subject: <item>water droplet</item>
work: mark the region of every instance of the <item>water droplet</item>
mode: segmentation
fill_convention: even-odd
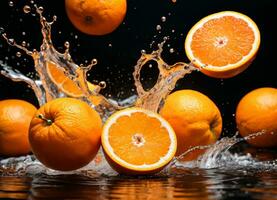
[[[24,48],[26,46],[26,42],[24,41],[23,40],[21,44]]]
[[[32,0],[29,2],[32,4],[34,4],[34,1]]]
[[[13,1],[9,1],[9,6],[12,7],[14,6],[14,2]]]
[[[65,48],[68,49],[69,49],[70,45],[70,44],[67,40],[64,44]]]
[[[17,52],[16,55],[17,57],[21,57],[22,53],[21,55],[21,52]]]
[[[172,53],[174,53],[174,49],[172,48],[170,48],[169,52]]]
[[[162,18],[161,16],[161,21],[164,22],[166,21],[166,17],[164,15]]]
[[[174,33],[175,31],[173,28],[171,32]]]
[[[22,32],[22,35],[25,36],[26,34],[26,32]]]
[[[151,64],[149,64],[149,68],[152,68],[154,66]]]
[[[157,25],[156,28],[157,31],[161,30],[161,25]]]
[[[15,44],[15,40],[13,38],[9,38],[11,39],[8,39],[8,44],[10,45],[14,45]]]
[[[31,7],[27,5],[26,4],[23,8],[24,13],[26,13],[26,14],[30,12],[31,11]]]
[[[57,20],[57,16],[55,15],[54,14],[53,19],[51,23],[55,22]]]
[[[111,42],[108,46],[111,47],[112,47],[112,46]]]
[[[145,50],[141,50],[141,54],[145,54],[147,52]]]
[[[163,41],[167,41],[169,38],[170,37],[166,36],[163,38]]]
[[[4,29],[3,27],[0,27],[0,34],[3,34],[5,30]]]
[[[41,5],[40,8],[39,6],[37,10],[40,14],[41,13],[45,10],[44,9]]]
[[[92,59],[91,63],[92,65],[96,65],[98,62],[99,61],[95,58],[93,59]]]
[[[77,39],[78,39],[78,35],[75,35],[74,38]]]
[[[102,89],[106,88],[106,82],[105,81],[101,81],[99,84],[99,85],[101,88]]]

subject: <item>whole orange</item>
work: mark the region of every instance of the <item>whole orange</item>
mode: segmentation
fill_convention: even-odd
[[[30,147],[28,139],[28,132],[30,123],[37,109],[31,104],[25,101],[12,99],[13,100],[4,100],[0,101],[0,156],[16,156],[25,155],[30,152]]]
[[[85,102],[71,98],[60,98],[49,102],[42,106],[37,112],[34,118],[32,119],[29,132],[29,138],[31,147],[34,154],[40,162],[41,161],[45,166],[53,169],[65,171],[74,170],[82,167],[89,163],[94,158],[98,151],[100,146],[100,139],[102,128],[102,122],[100,117],[97,112],[90,107]]]
[[[126,14],[127,8],[127,4],[126,0],[65,0],[65,6],[67,14],[70,20],[75,27],[82,32],[91,35],[104,35],[113,32],[122,22]]]
[[[168,96],[165,101],[164,105],[159,113],[171,124],[176,134],[177,138],[177,151],[176,156],[180,155],[188,150],[193,147],[207,145],[215,143],[219,137],[222,129],[222,120],[221,115],[219,110],[213,101],[203,94],[197,91],[191,90],[181,90],[173,93]],[[195,150],[188,154],[183,160],[191,160],[195,159],[204,152],[201,150]]]
[[[237,127],[242,137],[244,137],[256,132],[264,131],[265,133],[263,135],[255,137],[246,141],[253,145],[257,147],[277,147],[277,88],[260,88],[252,91],[245,95],[240,101],[237,107],[236,112],[236,119]]]

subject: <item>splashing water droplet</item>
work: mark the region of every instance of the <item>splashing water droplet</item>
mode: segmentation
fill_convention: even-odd
[[[157,25],[156,28],[157,31],[160,31],[161,29],[161,25]]]
[[[5,31],[3,27],[0,27],[0,34],[3,34]]]
[[[23,12],[27,14],[30,13],[31,9],[31,7],[27,5],[26,4],[23,8]]]
[[[45,10],[44,9],[41,5],[39,8],[38,6],[38,12],[41,13]]]
[[[141,50],[141,54],[145,54],[147,52],[145,50]]]
[[[13,1],[9,1],[9,6],[12,7],[14,6],[14,2]]]
[[[68,49],[70,48],[70,44],[67,40],[64,44],[65,48]]]
[[[91,64],[94,65],[92,66],[97,65],[98,61],[95,57],[93,60],[92,58]]]
[[[161,21],[164,22],[166,21],[166,17],[164,15],[162,18],[161,16]]]
[[[11,39],[8,39],[8,44],[13,46],[15,44],[15,40],[13,38],[9,38]]]
[[[99,85],[101,88],[102,89],[106,88],[106,82],[105,81],[101,81],[100,83],[99,81]]]
[[[174,53],[174,49],[172,48],[170,48],[169,52],[172,53]]]
[[[21,55],[21,52],[17,52],[16,55],[17,57],[21,57],[22,53]]]
[[[52,23],[56,21],[57,20],[57,16],[55,15],[54,14]]]

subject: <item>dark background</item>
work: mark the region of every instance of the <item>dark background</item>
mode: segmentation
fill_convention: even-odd
[[[98,58],[98,64],[90,73],[89,80],[96,83],[103,80],[107,82],[107,88],[102,91],[104,95],[119,99],[123,99],[135,93],[132,74],[134,67],[142,49],[149,53],[156,49],[157,43],[161,42],[164,36],[170,36],[163,54],[165,61],[171,64],[181,61],[188,62],[183,46],[186,35],[191,27],[200,19],[210,14],[221,11],[230,10],[241,12],[252,18],[257,24],[261,32],[261,45],[257,57],[247,70],[235,77],[223,80],[207,77],[199,72],[195,72],[179,81],[175,89],[192,89],[200,91],[210,97],[218,106],[222,112],[224,123],[224,135],[231,135],[235,133],[234,112],[239,101],[247,92],[260,87],[277,87],[276,70],[276,54],[277,36],[275,19],[277,10],[273,0],[234,0],[230,1],[216,0],[209,1],[205,0],[192,1],[178,0],[175,4],[170,0],[128,0],[128,10],[123,24],[113,33],[103,36],[89,36],[80,32],[71,25],[65,13],[64,0],[35,0],[35,3],[44,7],[44,14],[49,21],[54,14],[59,18],[52,28],[52,38],[56,48],[60,51],[64,51],[63,43],[68,40],[72,46],[70,51],[74,61],[78,64],[85,63],[93,58]],[[41,42],[40,25],[38,21],[38,16],[33,16],[22,11],[23,5],[30,5],[30,0],[13,0],[13,6],[9,6],[10,1],[0,0],[0,27],[3,27],[10,38],[14,38],[19,43],[25,41],[30,43],[29,49],[39,49]],[[0,75],[0,100],[15,98],[26,100],[38,106],[34,93],[23,83],[15,83]],[[25,73],[33,71],[33,63],[31,58],[25,55],[16,57],[17,48],[8,46],[1,37],[0,42],[0,59]],[[151,85],[157,76],[157,68],[143,70],[144,81],[146,85]],[[160,34],[155,28],[158,24],[162,26]],[[166,17],[166,22],[161,21],[162,16]],[[169,52],[170,47],[174,49],[174,53]],[[154,46],[149,47],[154,39]]]

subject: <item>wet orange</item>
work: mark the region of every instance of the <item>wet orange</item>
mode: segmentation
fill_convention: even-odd
[[[127,8],[127,1],[125,0],[69,0],[65,0],[65,6],[67,14],[70,20],[75,27],[82,32],[91,35],[104,35],[113,32],[122,22],[126,14]]]
[[[201,93],[193,90],[180,90],[169,95],[166,99],[163,107],[160,112],[161,116],[165,118],[171,125],[176,133],[178,145],[176,156],[177,156],[182,154],[191,148],[197,146],[207,145],[215,143],[218,139],[220,135],[222,128],[222,120],[221,115],[219,110],[212,100],[211,101],[208,97]],[[204,152],[201,150],[196,150],[198,151],[193,151],[184,157],[184,160],[192,160],[198,157],[198,156]]]
[[[201,72],[209,76],[219,78],[227,78],[235,76],[245,70],[250,64],[254,58],[259,48],[260,42],[260,33],[258,28],[254,21],[247,16],[237,12],[229,11],[225,11],[210,15],[202,19],[196,24],[192,28],[187,35],[185,43],[185,50],[188,57],[197,67],[201,68]]]
[[[264,134],[256,137],[246,141],[254,146],[259,147],[277,147],[277,88],[260,88],[252,91],[245,95],[240,101],[237,107],[236,112],[236,121],[239,132],[243,137],[247,136],[253,133],[264,131]]]
[[[30,123],[37,109],[31,104],[25,101],[12,99],[13,100],[4,100],[0,101],[0,156],[16,156],[25,155],[30,152],[30,147],[28,139],[28,132]]]
[[[46,166],[53,169],[65,171],[74,170],[82,167],[89,163],[95,156],[100,146],[100,139],[102,127],[102,122],[100,117],[96,111],[95,111],[84,102],[73,98],[60,98],[49,102],[42,106],[37,112],[30,125],[29,135],[30,145],[35,156]]]
[[[150,174],[158,172],[161,170],[171,161],[175,154],[177,146],[177,140],[174,131],[168,122],[156,113],[139,108],[132,107],[134,108],[128,108],[115,113],[110,117],[109,117],[104,126],[101,138],[104,152],[108,161],[113,168],[120,173],[136,175],[139,174]]]
[[[81,88],[86,88],[86,83],[87,85],[88,89],[91,91],[96,91],[101,86],[95,85],[87,81],[85,84],[85,82],[80,82],[80,87],[72,80],[66,76],[62,68],[59,68],[55,63],[51,62],[47,62],[46,68],[47,72],[51,79],[59,88],[59,89],[72,97],[77,97],[75,98],[81,97],[85,95]],[[100,96],[94,95],[90,95],[90,97],[89,98],[94,105],[98,105],[102,101],[102,97]],[[84,75],[82,72],[78,71],[76,72],[79,76],[79,80],[85,80]],[[80,70],[82,69],[78,69],[76,70]]]

